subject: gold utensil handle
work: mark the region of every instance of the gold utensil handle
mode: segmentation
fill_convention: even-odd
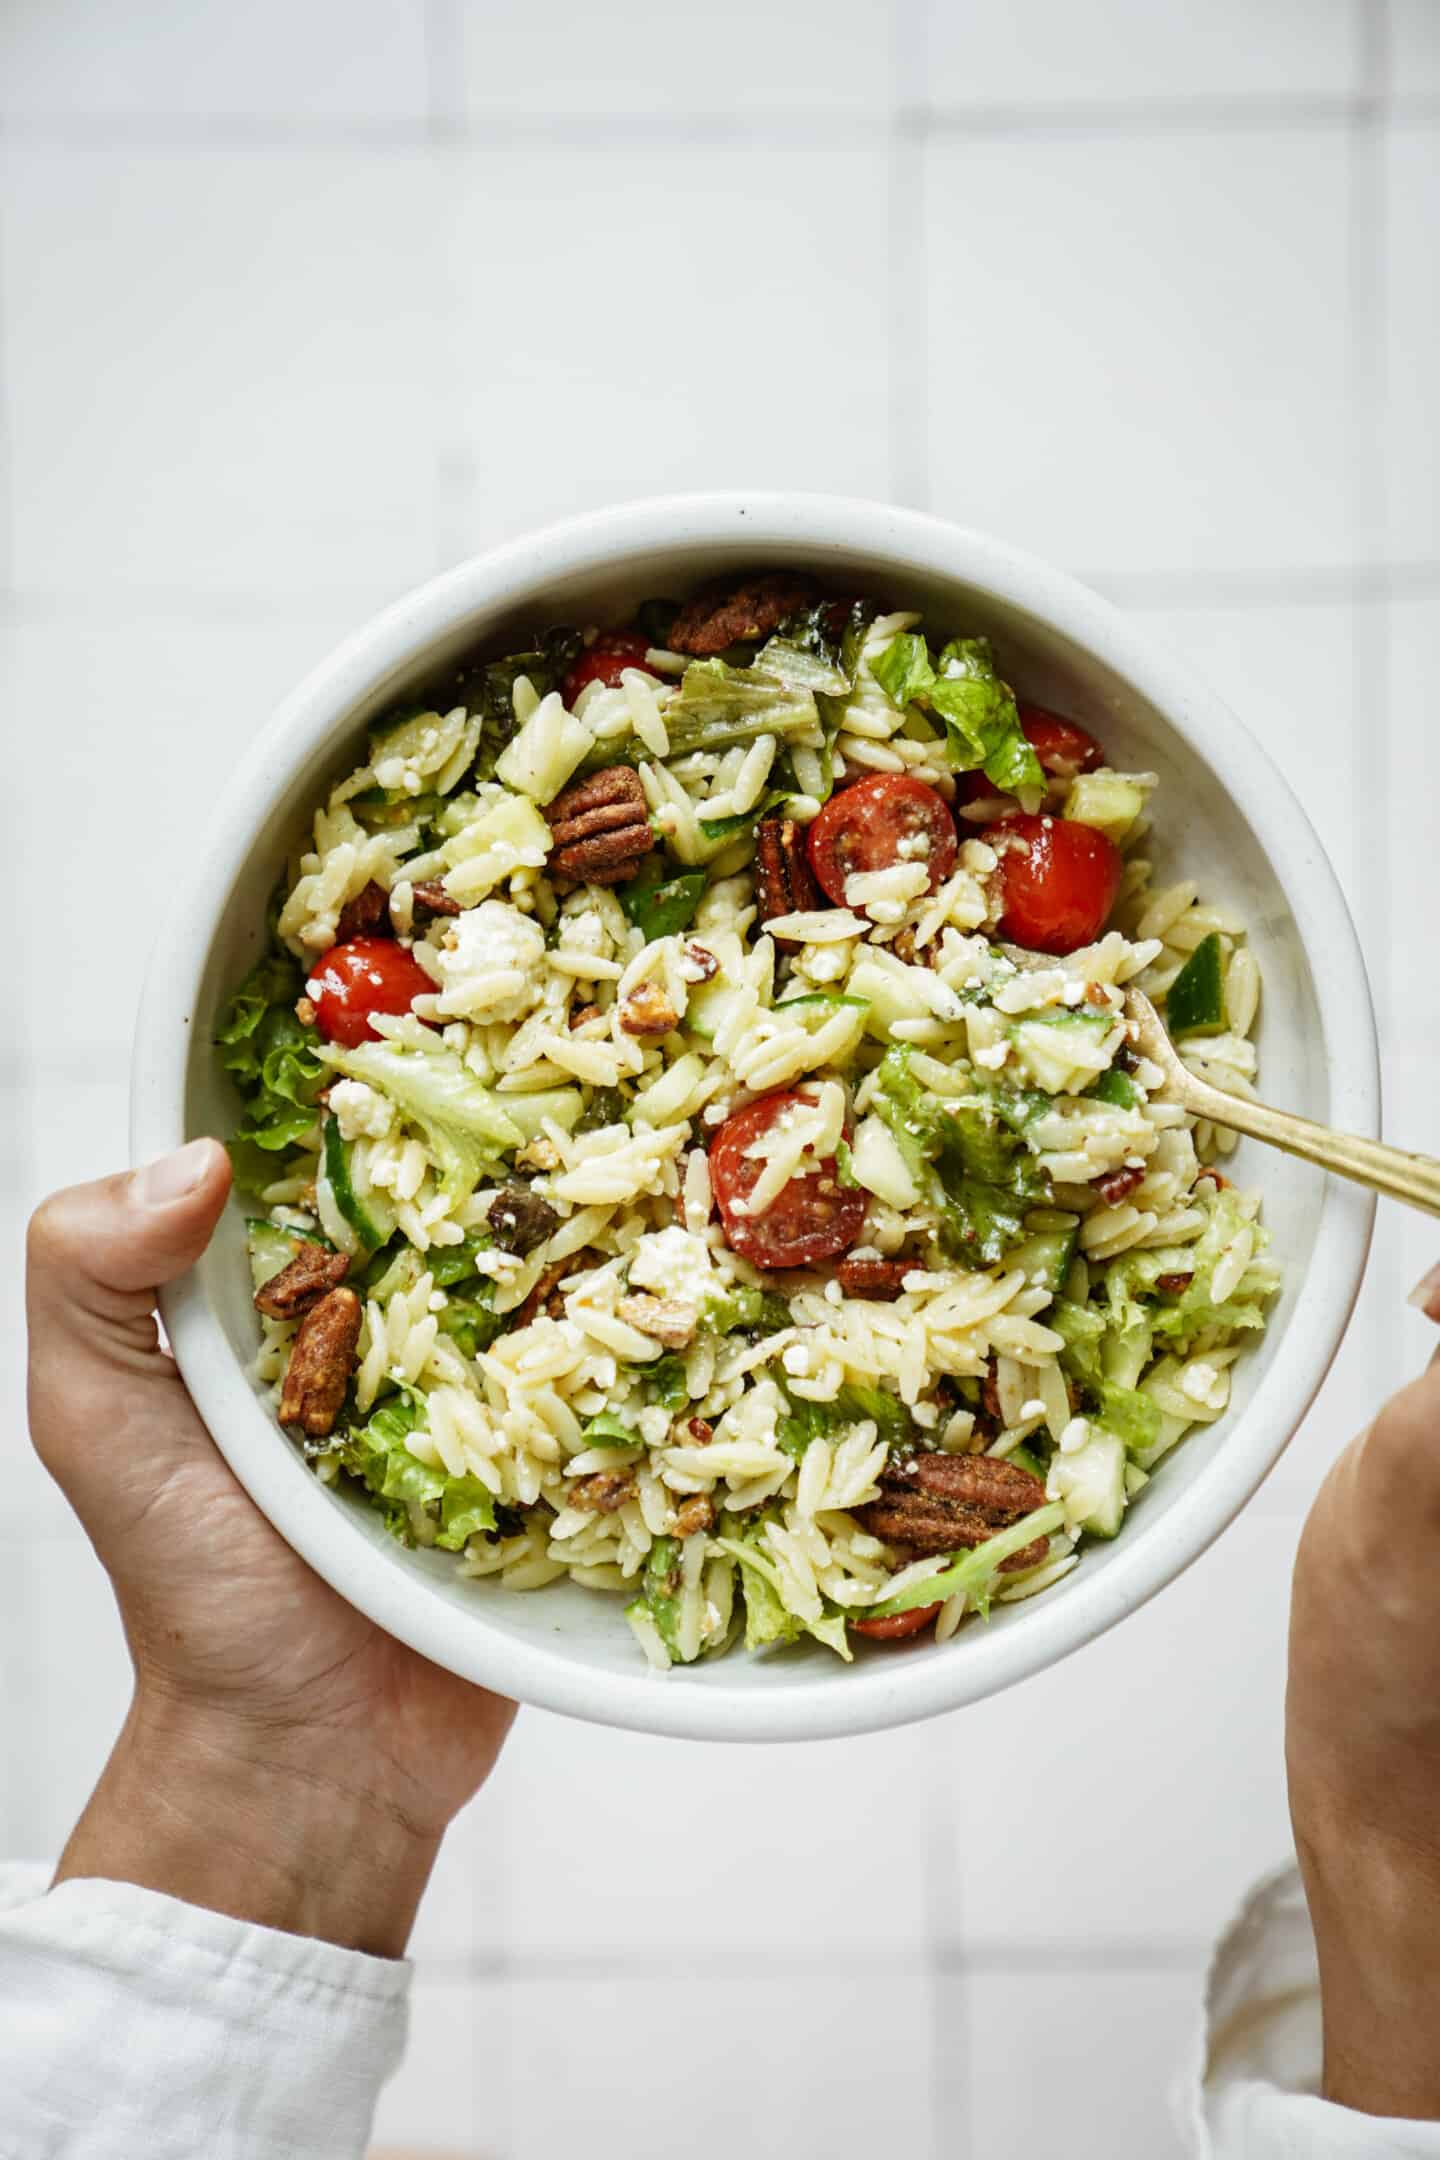
[[[1207,1085],[1193,1089],[1192,1106],[1198,1116],[1282,1149],[1313,1164],[1436,1215],[1440,1215],[1440,1161],[1365,1138],[1336,1131],[1299,1116],[1254,1103]]]

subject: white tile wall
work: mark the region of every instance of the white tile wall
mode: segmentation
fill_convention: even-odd
[[[821,38],[804,10],[408,0],[226,8],[19,0],[0,23],[0,397],[8,463],[0,503],[0,692],[9,758],[0,819],[12,894],[45,934],[21,940],[0,1062],[0,1326],[6,1343],[0,1439],[0,1850],[55,1849],[123,1712],[127,1671],[104,1578],[21,1439],[19,1225],[41,1191],[121,1160],[125,1048],[146,933],[179,845],[276,699],[347,626],[445,558],[559,511],[662,488],[748,480],[897,494],[1012,536],[1097,577],[1217,683],[1289,772],[1345,880],[1377,980],[1391,1136],[1433,1146],[1437,982],[1424,879],[1439,844],[1432,690],[1440,670],[1435,228],[1440,208],[1440,42],[1432,0],[1096,1],[837,0]],[[1306,1427],[1246,1518],[1183,1581],[1107,1640],[1006,1699],[911,1733],[804,1751],[667,1747],[525,1714],[499,1776],[456,1826],[420,1921],[414,2044],[376,2134],[516,2160],[582,2135],[599,2150],[1008,2152],[1168,2155],[1164,2085],[1185,2044],[1204,1936],[1285,1836],[1278,1744],[1286,1572],[1304,1505],[1337,1449],[1434,1334],[1402,1296],[1437,1250],[1428,1224],[1387,1211],[1352,1335]]]

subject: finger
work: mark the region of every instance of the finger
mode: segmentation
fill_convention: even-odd
[[[199,1140],[138,1170],[62,1191],[45,1201],[31,1221],[28,1245],[27,1289],[32,1350],[46,1348],[60,1334],[78,1351],[109,1334],[135,1343],[144,1335],[133,1323],[148,1323],[157,1287],[181,1275],[203,1252],[228,1194],[231,1173],[225,1150],[215,1140]]]
[[[1433,1321],[1440,1322],[1440,1263],[1429,1270],[1409,1295],[1407,1302]]]

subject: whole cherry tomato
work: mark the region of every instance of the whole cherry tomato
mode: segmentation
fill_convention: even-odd
[[[307,983],[307,992],[315,1004],[318,1030],[325,1039],[349,1048],[377,1036],[370,1019],[373,1014],[399,1015],[410,1011],[414,997],[434,991],[436,987],[409,950],[389,938],[361,937],[331,948],[316,965]]]
[[[851,1619],[848,1624],[853,1633],[875,1640],[897,1640],[915,1636],[934,1620],[942,1608],[938,1602],[895,1615],[865,1619]]]
[[[1119,891],[1123,864],[1118,850],[1106,835],[1080,822],[1051,816],[1016,813],[987,828],[985,838],[997,850],[1003,910],[999,926],[1001,936],[1029,949],[1062,957],[1092,942],[1101,934]]]
[[[610,687],[619,687],[622,674],[627,668],[644,668],[650,643],[642,634],[627,632],[607,632],[600,635],[569,670],[561,686],[562,700],[567,707],[572,707],[584,689],[594,681]]]
[[[802,1104],[804,1098],[788,1090],[763,1097],[728,1117],[710,1145],[709,1160],[713,1187],[726,1239],[732,1250],[762,1269],[784,1269],[810,1265],[849,1248],[859,1235],[867,1202],[862,1190],[839,1186],[834,1157],[823,1160],[815,1170],[791,1178],[761,1215],[743,1213],[744,1204],[765,1168],[765,1151],[751,1153],[786,1111]]]
[[[853,874],[887,869],[908,861],[927,862],[930,891],[935,891],[955,867],[959,844],[949,807],[936,790],[917,778],[900,774],[876,774],[844,788],[823,807],[808,829],[807,846],[812,871],[826,896],[837,905],[844,904],[846,879]]]

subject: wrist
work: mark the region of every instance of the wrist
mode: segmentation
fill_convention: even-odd
[[[325,1734],[273,1728],[167,1699],[149,1698],[139,1691],[107,1767],[61,1859],[56,1878],[97,1877],[129,1881],[233,1917],[387,1958],[402,1955],[440,1843],[440,1830],[411,1821],[328,1743]]]
[[[1328,1795],[1294,1809],[1295,1838],[1318,1950],[1324,2036],[1324,2096],[1338,2104],[1379,2117],[1440,2120],[1440,2065],[1434,2053],[1434,2034],[1440,2026],[1440,1965],[1434,1950],[1440,1935],[1440,1854],[1358,1809],[1342,1807]]]

